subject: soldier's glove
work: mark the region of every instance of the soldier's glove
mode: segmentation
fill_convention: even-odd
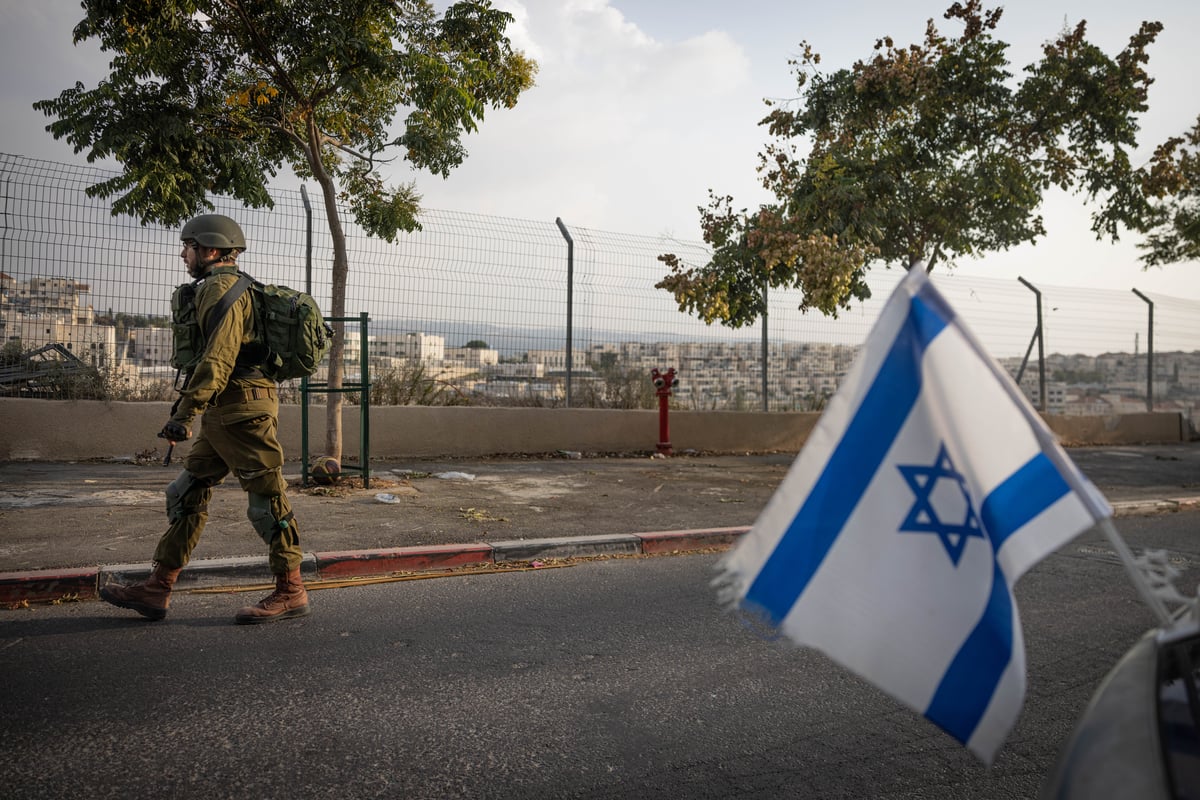
[[[188,440],[191,435],[190,430],[184,425],[174,420],[169,420],[157,436],[173,443]]]

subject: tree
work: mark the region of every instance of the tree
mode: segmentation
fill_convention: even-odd
[[[20,364],[24,359],[24,347],[22,343],[19,339],[8,339],[0,349],[0,365],[5,366]]]
[[[476,339],[465,342],[464,348],[469,349],[489,349],[487,342],[483,340]]]
[[[1200,260],[1200,116],[1195,125],[1185,136],[1172,138],[1158,147],[1149,167],[1143,171],[1145,191],[1152,197],[1152,209],[1143,226],[1147,238],[1137,246],[1144,251],[1141,260],[1146,267],[1188,261]]]
[[[671,253],[659,257],[672,270],[657,286],[671,291],[682,310],[735,327],[751,323],[765,310],[765,287],[797,287],[803,291],[802,310],[816,309],[830,316],[871,294],[864,278],[871,264],[908,267],[923,261],[930,271],[939,263],[1035,241],[1046,232],[1038,209],[1045,191],[1056,186],[1101,203],[1092,220],[1096,235],[1116,239],[1122,227],[1142,227],[1151,210],[1143,186],[1144,175],[1130,165],[1129,151],[1136,146],[1136,115],[1147,109],[1146,50],[1163,26],[1146,21],[1113,59],[1087,41],[1085,21],[1044,45],[1040,60],[1026,68],[1024,80],[1013,86],[1005,44],[994,36],[1002,10],[985,10],[977,0],[952,5],[944,15],[964,28],[957,38],[944,37],[930,20],[922,43],[898,48],[888,36],[877,41],[872,58],[828,74],[819,70],[820,58],[806,42],[792,66],[801,94],[796,102],[774,103],[763,123],[773,138],[760,156],[759,176],[776,200],[752,212],[735,210],[733,198],[711,193],[710,206],[700,209],[703,235],[713,249],[710,263],[691,267]]]
[[[112,157],[123,165],[123,174],[88,188],[89,196],[117,197],[111,211],[171,226],[211,206],[210,195],[229,195],[252,207],[271,207],[266,181],[285,167],[320,184],[333,250],[331,316],[344,317],[349,263],[339,201],[344,201],[365,232],[393,242],[400,232],[418,230],[419,196],[413,183],[387,187],[378,168],[396,153],[414,168],[445,177],[466,157],[462,136],[475,130],[489,108],[514,107],[520,93],[532,86],[537,64],[512,47],[504,33],[513,16],[493,8],[487,0],[461,0],[437,17],[429,0],[158,0],[139,4],[118,0],[84,0],[85,17],[74,30],[75,42],[96,38],[112,56],[109,75],[89,90],[80,83],[34,106],[56,120],[46,127],[57,138],[64,138],[91,161]],[[341,456],[341,394],[332,393],[328,407],[326,453]],[[339,323],[330,355],[329,386],[342,386],[344,335]],[[388,132],[397,113],[405,114],[399,135]]]

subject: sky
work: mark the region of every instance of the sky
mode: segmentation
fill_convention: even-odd
[[[763,99],[785,100],[798,94],[788,61],[806,40],[821,54],[823,67],[832,71],[871,56],[875,40],[889,34],[899,45],[920,41],[930,17],[944,34],[958,35],[957,25],[941,17],[950,0],[874,0],[836,3],[780,0],[494,0],[516,17],[509,32],[514,44],[539,61],[538,85],[524,95],[514,110],[490,111],[478,132],[466,138],[469,158],[446,179],[398,168],[385,176],[393,184],[416,180],[426,208],[549,221],[560,217],[568,226],[699,241],[698,207],[707,204],[708,189],[733,196],[738,207],[754,207],[771,199],[759,184],[755,167],[768,135],[758,123],[768,111]],[[1158,142],[1189,129],[1200,113],[1200,47],[1200,3],[1190,0],[1020,0],[1006,4],[996,36],[1010,44],[1011,71],[1018,74],[1058,32],[1086,18],[1089,39],[1114,56],[1147,18],[1166,25],[1150,52],[1149,72],[1155,78],[1133,163],[1144,164]],[[106,73],[108,58],[93,42],[72,45],[71,30],[83,15],[77,0],[0,0],[0,152],[84,165],[85,158],[43,130],[48,120],[30,106],[79,81],[92,88]],[[1115,243],[1095,240],[1084,198],[1053,192],[1042,206],[1048,235],[1036,244],[959,262],[958,274],[999,278],[1024,277],[1036,284],[1145,292],[1200,301],[1200,264],[1179,264],[1142,271],[1133,233]]]

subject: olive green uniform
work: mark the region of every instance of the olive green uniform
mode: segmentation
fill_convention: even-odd
[[[172,569],[185,567],[205,527],[212,490],[231,472],[248,495],[248,518],[269,547],[270,570],[278,576],[299,568],[302,560],[298,531],[286,493],[286,484],[282,476],[283,452],[277,437],[278,399],[275,383],[256,370],[236,365],[242,347],[254,341],[252,296],[247,290],[233,304],[211,336],[202,356],[194,367],[171,418],[189,429],[194,418],[201,414],[201,425],[185,461],[185,470],[166,490],[169,527],[157,545],[154,560]],[[197,288],[195,303],[201,330],[207,330],[215,305],[237,280],[236,267],[224,266],[213,269]]]

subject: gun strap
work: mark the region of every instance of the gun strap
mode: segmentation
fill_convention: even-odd
[[[212,335],[237,299],[248,289],[252,281],[249,276],[239,273],[238,280],[218,301],[214,308],[205,331],[205,340],[206,346],[211,340]]]

